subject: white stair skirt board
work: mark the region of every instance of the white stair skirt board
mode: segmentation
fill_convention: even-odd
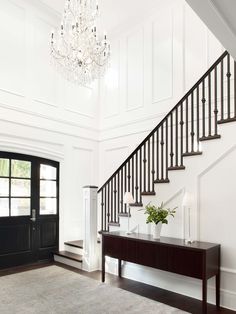
[[[84,263],[74,261],[67,258],[62,257],[57,255],[54,255],[54,261],[57,262],[70,266],[74,267],[78,269],[81,269],[82,271],[82,264]]]

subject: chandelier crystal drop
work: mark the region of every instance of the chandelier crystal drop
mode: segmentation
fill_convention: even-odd
[[[110,45],[105,34],[102,39],[98,34],[97,23],[99,12],[98,2],[91,0],[66,0],[60,29],[57,30],[56,33],[52,32],[51,37],[51,54],[53,62],[58,70],[63,74],[65,78],[78,84],[84,86],[89,84],[93,81],[103,76],[109,63],[110,51]]]

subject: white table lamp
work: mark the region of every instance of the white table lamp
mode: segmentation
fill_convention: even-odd
[[[183,204],[184,210],[184,226],[185,232],[184,236],[186,237],[186,228],[188,233],[187,235],[187,238],[185,238],[185,242],[186,244],[190,244],[194,242],[191,237],[191,210],[192,196],[189,192],[185,192],[183,199],[182,206]],[[187,229],[186,227],[187,224]]]
[[[126,234],[131,234],[132,232],[131,233],[129,223],[130,215],[130,204],[134,203],[134,199],[132,193],[130,192],[125,192],[123,202],[128,205],[128,228]]]

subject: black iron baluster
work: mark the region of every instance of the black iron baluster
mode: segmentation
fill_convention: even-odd
[[[159,127],[156,132],[156,180],[158,181],[160,179],[159,172]]]
[[[104,189],[102,189],[101,202],[101,229],[102,231],[105,230],[104,227]]]
[[[211,137],[211,73],[209,73],[208,78],[208,136]]]
[[[205,96],[205,79],[203,79],[202,86],[202,137],[205,138],[205,105],[206,101]]]
[[[147,155],[148,159],[147,157],[148,163],[147,167],[148,173],[147,179],[148,185],[148,192],[152,191],[151,190],[150,183],[151,179],[150,177],[151,173],[150,166],[150,137],[148,140],[148,157]]]
[[[152,138],[152,169],[151,174],[152,172],[152,192],[156,191],[155,190],[155,184],[154,186],[155,177],[154,179],[155,173],[155,166],[154,162],[155,156],[155,133],[153,133]]]
[[[166,169],[165,174],[165,180],[168,181],[168,116],[165,121],[166,127],[165,143],[166,151],[166,159],[165,164],[166,168],[165,171]]]
[[[180,146],[181,156],[180,165],[183,166],[183,128],[184,124],[183,117],[183,103],[181,103],[180,108],[180,116],[181,114],[180,118],[181,122],[180,120]]]
[[[116,199],[117,189],[116,182],[117,184],[116,175],[114,178],[114,185],[113,189],[114,197],[114,214],[113,221],[116,222],[117,222],[117,207],[116,209],[117,202],[116,204],[117,200]]]
[[[191,151],[193,154],[194,150],[194,138],[195,134],[194,129],[194,96],[193,92],[194,94],[194,90],[191,94],[191,135],[190,133],[191,137]]]
[[[107,185],[105,185],[105,198],[104,196],[105,200],[105,204],[104,207],[105,205],[104,216],[104,221],[105,227],[104,225],[104,230],[107,230]]]
[[[197,117],[196,119],[197,125],[196,129],[197,127],[196,133],[197,131],[197,151],[199,151],[199,127],[200,129],[199,122],[200,118],[199,109],[200,105],[199,92],[199,84],[197,87],[197,103],[196,107],[197,105],[196,111]]]
[[[114,212],[114,208],[113,197],[113,193],[114,189],[113,178],[111,181],[111,201],[110,216],[110,222],[112,222],[113,224],[114,220],[114,214],[113,216]]]
[[[138,203],[138,188],[139,190],[138,183],[138,152],[136,152],[135,157],[135,203]]]
[[[121,170],[121,187],[120,185],[121,191],[120,203],[121,209],[121,213],[125,212],[124,211],[124,207],[123,209],[124,204],[123,203],[124,190],[123,186],[124,186],[123,180],[124,181],[123,179],[124,175],[123,171],[124,167],[122,167]]]
[[[120,173],[122,172],[118,171],[118,175],[117,180],[118,178],[117,187],[117,203],[118,211],[117,209],[118,213],[118,220],[119,218],[119,213],[121,212],[120,207],[121,209],[120,198]]]
[[[108,207],[107,219],[108,223],[108,231],[109,229],[110,215],[110,206],[111,208],[110,203],[110,187],[111,181],[109,181],[108,184],[108,203],[107,201]]]
[[[128,165],[128,173],[127,177],[128,181],[128,192],[131,192],[130,185],[130,181],[131,177],[130,172],[130,160],[129,158]]]
[[[221,63],[221,120],[225,119],[224,118],[224,60],[222,60]]]
[[[173,155],[174,157],[173,148],[173,114],[171,111],[170,118],[170,167],[173,167]],[[166,141],[166,145],[168,148],[168,141]],[[166,135],[168,139],[168,132],[166,132]]]
[[[230,79],[231,75],[230,68],[230,56],[228,53],[227,58],[227,75],[226,73],[227,77],[227,116],[229,120],[230,118],[230,106],[231,108],[230,103]]]
[[[127,164],[123,167],[125,167],[124,174],[124,193],[127,192]],[[127,204],[124,204],[124,212],[127,213]]]
[[[161,126],[161,144],[160,142],[161,146],[161,180],[164,181],[164,146],[163,148],[164,144],[164,136],[163,123]]]
[[[215,95],[214,97],[215,99],[214,116],[214,132],[215,134],[213,135],[217,136],[218,134],[218,124],[217,122],[218,118],[218,114],[217,97],[217,66],[214,71],[214,77],[215,89],[214,87]]]
[[[139,185],[139,191],[140,203],[142,203],[142,194],[141,196],[142,188],[142,147],[140,147],[139,152],[139,182],[140,180]]]
[[[134,198],[134,181],[135,183],[134,178],[134,157],[132,157],[131,162],[132,169],[131,174],[132,172],[131,178],[131,180],[132,194]]]
[[[144,143],[144,152],[143,167],[144,171],[143,172],[143,192],[146,192],[146,170],[147,172],[146,167],[146,161],[147,163],[146,154],[146,143]]]
[[[188,125],[188,96],[186,99],[185,105],[186,103],[186,113],[185,111],[186,117],[185,125],[186,133],[186,153],[190,152],[189,151],[189,136],[188,132],[189,134]]]
[[[179,153],[178,148],[179,139],[178,136],[179,138],[178,132],[179,134],[178,130],[179,126],[178,119],[178,110],[179,106],[177,106],[175,112],[175,166],[178,167],[178,157]]]

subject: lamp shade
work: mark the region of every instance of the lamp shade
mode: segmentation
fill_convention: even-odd
[[[132,196],[131,192],[125,192],[124,197],[124,201],[123,199],[124,204],[130,204],[134,203],[133,194]]]
[[[192,194],[189,192],[185,192],[182,203],[182,206],[190,206],[192,204],[193,198]]]

